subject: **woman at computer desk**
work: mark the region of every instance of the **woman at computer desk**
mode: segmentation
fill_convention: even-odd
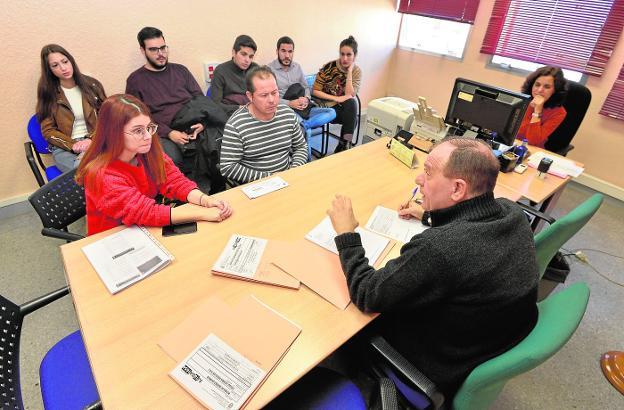
[[[48,44],[41,49],[41,74],[38,85],[36,114],[41,127],[42,134],[49,143],[51,152],[58,168],[63,172],[77,167],[82,155],[87,149],[91,141],[90,137],[95,127],[98,109],[106,97],[105,92],[100,82],[94,78],[82,74],[72,55],[61,46],[54,44]]]
[[[538,69],[529,75],[526,79],[522,87],[521,91],[526,94],[530,94],[533,98],[526,112],[520,127],[516,138],[521,139],[527,138],[529,144],[543,148],[546,142],[552,133],[562,122],[566,115],[566,109],[561,105],[566,93],[566,81],[560,68],[550,66],[546,66]]]
[[[156,133],[157,125],[153,123],[148,109],[143,102],[130,95],[117,94],[108,98],[102,105],[93,140],[77,171],[76,180],[85,187],[88,236],[121,225],[161,226],[201,220],[219,222],[233,214],[228,202],[212,198],[198,189],[196,183],[186,178],[163,151]],[[157,194],[190,203],[180,207],[157,204],[155,198]]]
[[[357,102],[355,98],[361,84],[361,70],[355,63],[358,45],[352,35],[340,42],[339,51],[339,58],[326,63],[319,71],[314,82],[312,93],[314,100],[319,106],[335,108],[336,118],[332,123],[342,124],[340,138],[335,152],[339,152],[349,148],[352,140],[357,118]]]

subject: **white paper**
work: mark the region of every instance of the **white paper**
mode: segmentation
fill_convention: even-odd
[[[288,183],[280,177],[276,176],[254,184],[243,187],[242,190],[250,199],[253,199],[278,190],[288,186]]]
[[[239,409],[256,389],[267,373],[233,349],[216,335],[211,333],[180,363],[170,372],[170,376],[179,383],[195,397],[212,409],[234,410]]]
[[[230,238],[225,248],[214,265],[212,269],[219,272],[252,278],[257,270],[263,253],[267,244],[267,240],[259,238],[245,236],[234,234]]]
[[[337,235],[331,223],[330,217],[326,216],[323,220],[306,235],[305,238],[338,255],[338,251],[334,239]],[[360,234],[363,248],[364,246],[365,255],[368,259],[370,264],[374,264],[388,244],[389,239],[368,230],[359,227],[354,230]]]
[[[83,247],[83,251],[109,291],[113,294],[127,287],[149,275],[160,270],[169,264],[173,258],[145,229],[136,226],[132,226],[116,233]]]
[[[546,157],[551,158],[553,162],[550,167],[548,173],[563,177],[569,176],[578,177],[585,169],[577,165],[573,161],[565,159],[539,151],[531,155],[528,160],[528,164],[533,168],[537,168],[542,158]]]
[[[366,228],[371,231],[391,238],[401,242],[406,243],[415,235],[421,233],[429,227],[423,225],[420,220],[412,219],[407,220],[400,218],[397,211],[380,206],[377,206],[366,224]]]

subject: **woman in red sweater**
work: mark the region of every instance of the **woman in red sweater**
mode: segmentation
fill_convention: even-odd
[[[77,171],[76,180],[85,187],[88,233],[90,235],[121,225],[161,226],[201,220],[219,222],[233,214],[228,202],[212,198],[200,191],[195,183],[184,176],[163,151],[156,133],[158,126],[151,121],[149,110],[145,104],[133,96],[120,94],[109,97],[101,106],[94,137]],[[170,206],[157,204],[154,199],[157,194],[190,203],[183,206],[174,208]]]
[[[521,91],[526,94],[530,94],[533,98],[526,112],[516,137],[518,139],[527,139],[529,144],[543,148],[550,135],[559,126],[566,116],[566,111],[561,105],[566,94],[567,84],[562,71],[559,67],[546,66],[538,69],[529,75],[526,79],[522,87]]]

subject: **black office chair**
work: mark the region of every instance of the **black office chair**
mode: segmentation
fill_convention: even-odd
[[[575,147],[570,143],[582,122],[591,101],[591,91],[585,86],[579,83],[572,81],[568,81],[568,89],[567,94],[562,104],[567,113],[566,117],[556,130],[550,136],[545,144],[545,148],[550,151],[558,154],[564,156]]]
[[[40,188],[28,197],[29,201],[39,216],[43,224],[42,235],[72,241],[82,239],[84,236],[68,232],[67,227],[81,218],[86,215],[86,204],[85,200],[84,189],[75,182],[74,178],[76,169],[67,172],[52,180]]]

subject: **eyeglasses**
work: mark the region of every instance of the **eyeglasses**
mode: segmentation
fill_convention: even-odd
[[[128,132],[123,132],[134,137],[138,139],[143,138],[146,133],[150,136],[154,135],[157,131],[158,127],[158,125],[153,123],[149,123],[146,128],[140,127],[138,127]]]
[[[159,52],[163,54],[168,52],[168,46],[166,45],[164,45],[160,47],[151,47],[147,48],[148,51],[155,54]]]

